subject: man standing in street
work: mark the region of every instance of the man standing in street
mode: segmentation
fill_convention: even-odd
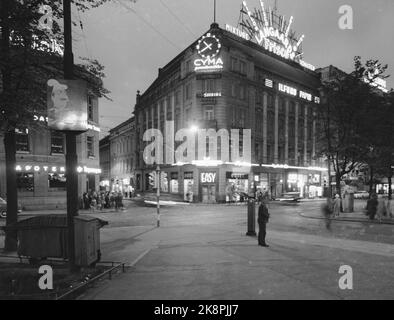
[[[266,237],[266,224],[268,223],[269,219],[269,214],[268,209],[265,203],[268,200],[265,198],[261,203],[259,207],[258,214],[259,233],[258,234],[258,244],[261,246],[265,247],[269,247],[266,243],[265,239]]]

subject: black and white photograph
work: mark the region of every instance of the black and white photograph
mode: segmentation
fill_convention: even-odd
[[[392,300],[394,296],[394,85],[394,0],[47,0],[0,0],[0,300],[127,300],[138,308],[142,319],[247,319],[246,311],[262,312],[261,300]]]

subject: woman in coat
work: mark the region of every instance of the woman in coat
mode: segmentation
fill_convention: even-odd
[[[335,197],[333,205],[333,214],[334,216],[338,216],[340,215],[340,211],[341,201],[339,194],[336,194]]]
[[[368,200],[367,205],[367,215],[368,215],[370,220],[374,220],[377,210],[378,203],[377,199],[377,195],[376,194],[372,194],[371,198]]]

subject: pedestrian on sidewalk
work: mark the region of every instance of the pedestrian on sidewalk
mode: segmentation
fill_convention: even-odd
[[[371,196],[371,197],[367,202],[367,214],[370,220],[374,220],[376,215],[378,203],[377,196],[374,192]]]
[[[387,217],[391,219],[393,218],[392,200],[388,197],[386,200],[386,209]]]
[[[377,211],[377,215],[379,222],[381,222],[383,217],[386,216],[386,206],[385,201],[383,197],[384,196],[380,194],[378,197]]]
[[[327,201],[322,206],[322,212],[325,218],[325,222],[327,230],[331,230],[331,219],[333,212],[333,202],[331,197],[327,197]]]
[[[268,223],[270,215],[268,211],[265,201],[266,203],[267,199],[264,199],[261,203],[259,207],[258,214],[258,222],[259,226],[258,241],[259,246],[268,247],[269,247],[266,243],[266,224]]]
[[[337,194],[336,193],[333,205],[333,214],[335,217],[339,217],[340,213],[341,201],[340,196],[341,195]]]

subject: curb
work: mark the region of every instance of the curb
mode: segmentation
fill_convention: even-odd
[[[381,225],[394,225],[394,221],[384,221],[380,222],[377,220],[360,219],[344,218],[331,218],[331,221],[353,222],[362,223],[374,224]],[[315,216],[309,216],[302,213],[298,213],[298,215],[304,218],[320,220],[324,220],[327,218]]]

